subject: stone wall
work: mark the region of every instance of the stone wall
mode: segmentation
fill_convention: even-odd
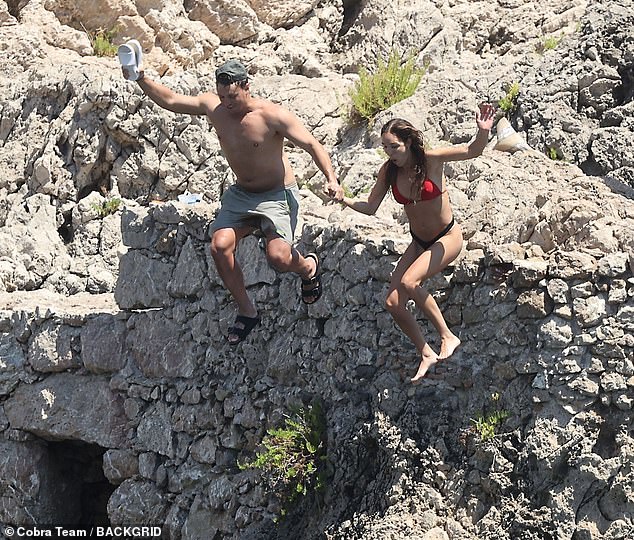
[[[417,365],[414,351],[381,305],[391,270],[407,243],[402,226],[387,218],[372,219],[319,204],[311,193],[303,190],[303,207],[312,220],[303,226],[299,249],[316,251],[322,260],[325,294],[315,306],[301,304],[298,278],[271,271],[257,238],[249,237],[239,249],[247,284],[263,315],[262,325],[238,348],[228,347],[224,338],[236,312],[210,260],[207,228],[216,206],[170,202],[147,207],[131,205],[119,212],[127,252],[122,255],[116,294],[66,298],[42,291],[38,299],[5,294],[1,301],[14,302],[1,312],[0,523],[56,522],[60,510],[50,504],[60,488],[46,476],[47,447],[54,441],[82,441],[102,447],[104,476],[116,487],[107,504],[112,524],[163,524],[164,538],[465,538],[531,538],[618,539],[633,534],[634,430],[631,414],[634,397],[634,283],[629,253],[555,249],[547,254],[528,243],[466,249],[458,261],[430,284],[446,317],[464,343],[457,353],[418,387],[408,383]],[[239,470],[235,460],[252,456],[268,428],[279,426],[291,406],[321,399],[327,420],[327,451],[330,475],[324,492],[301,501],[295,512],[275,526],[276,502],[263,488],[256,472]],[[472,424],[479,414],[499,408],[510,413],[495,439],[479,442]],[[433,345],[437,345],[432,329],[421,319]]]

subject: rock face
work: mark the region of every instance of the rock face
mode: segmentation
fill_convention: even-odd
[[[97,443],[105,449],[104,469],[117,487],[107,506],[112,523],[163,523],[171,538],[197,538],[211,527],[226,538],[315,538],[320,530],[339,538],[407,537],[415,530],[421,539],[453,534],[467,539],[496,534],[509,540],[528,531],[567,531],[570,536],[594,529],[593,538],[619,538],[608,531],[632,525],[622,518],[634,509],[631,492],[633,376],[634,282],[627,254],[588,248],[583,238],[547,254],[534,243],[512,241],[467,249],[460,260],[433,281],[441,308],[464,342],[459,352],[446,365],[445,373],[413,388],[406,383],[416,367],[415,353],[381,307],[391,268],[405,246],[400,230],[386,236],[387,219],[377,221],[319,205],[310,192],[304,190],[303,207],[313,208],[300,247],[317,251],[322,260],[326,292],[318,304],[301,308],[296,279],[264,272],[248,280],[264,315],[262,328],[234,352],[223,343],[233,310],[216,277],[199,226],[209,211],[204,204],[168,203],[135,209],[141,214],[128,223],[153,223],[146,236],[157,239],[168,230],[175,231],[173,250],[159,254],[169,269],[161,311],[90,314],[90,303],[70,309],[44,296],[40,313],[18,303],[2,317],[6,347],[24,360],[7,373],[4,409],[8,434],[27,432],[46,440],[65,439]],[[320,398],[326,411],[330,472],[323,511],[306,512],[310,498],[276,529],[271,520],[272,495],[261,490],[257,473],[235,470],[236,461],[249,456],[286,410]],[[131,248],[123,257],[116,299],[137,309],[154,306],[154,285],[148,281],[147,264],[125,265],[126,258],[153,259],[157,244]],[[496,409],[508,413],[499,436],[481,442],[473,420]],[[60,375],[40,360],[43,340],[56,340],[58,356],[72,349],[75,361]],[[239,259],[257,267],[264,256],[255,239],[248,239],[239,250]],[[618,198],[597,180],[586,180],[617,209]],[[201,267],[203,278],[197,290],[187,285],[190,268]],[[5,520],[18,519],[15,499],[7,500]],[[521,160],[530,171],[533,157],[511,156],[506,161]],[[39,492],[32,509],[35,513],[48,495]],[[544,160],[541,170],[558,167]]]
[[[614,540],[634,537],[634,422],[634,222],[632,144],[632,12],[630,2],[568,0],[545,11],[538,2],[284,2],[178,0],[82,1],[1,1],[0,224],[0,524],[71,523],[80,519],[82,494],[59,457],[63,445],[87,445],[101,457],[97,468],[110,486],[100,506],[111,524],[161,524],[164,538],[301,539],[527,539]],[[299,249],[319,254],[326,292],[315,306],[300,303],[298,277],[272,271],[255,236],[244,240],[238,251],[249,289],[264,318],[246,343],[230,350],[224,337],[236,313],[210,258],[208,230],[224,188],[233,180],[215,136],[204,119],[167,113],[146,99],[135,85],[122,80],[115,59],[94,57],[88,33],[115,29],[115,44],[134,36],[144,44],[147,71],[181,93],[195,93],[213,88],[213,68],[233,56],[247,63],[255,93],[291,108],[329,150],[342,183],[355,194],[366,191],[384,158],[377,152],[379,128],[388,117],[403,116],[425,131],[430,145],[465,142],[473,135],[476,102],[503,97],[505,84],[517,81],[521,91],[509,121],[535,151],[511,154],[493,150],[494,139],[479,159],[446,165],[450,199],[466,240],[460,259],[428,284],[463,346],[436,374],[414,388],[408,382],[416,367],[415,352],[382,306],[390,274],[409,240],[401,208],[388,198],[372,219],[322,202],[309,189],[322,181],[308,154],[289,145],[288,152],[302,190]],[[279,503],[256,472],[237,468],[293,407],[320,400],[326,416],[326,489],[299,500],[286,519],[276,522]],[[429,69],[415,95],[384,111],[368,129],[347,124],[346,109],[355,71],[394,47],[411,53]],[[489,413],[505,416],[493,438],[482,437]],[[202,194],[203,202],[189,206],[175,200],[184,191]],[[433,346],[439,345],[432,326],[420,320]],[[84,463],[82,476],[91,483],[96,472]]]

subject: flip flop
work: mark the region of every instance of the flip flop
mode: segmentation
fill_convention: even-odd
[[[118,47],[117,54],[120,64],[129,72],[129,80],[134,81],[138,80],[140,73],[140,68],[142,61],[143,53],[141,45],[138,41],[133,39]]]
[[[320,272],[320,265],[319,260],[316,254],[310,253],[305,257],[314,259],[316,264],[315,274],[312,278],[306,279],[302,278],[301,281],[302,286],[301,291],[302,301],[306,304],[313,304],[322,296],[322,288]]]
[[[234,324],[228,331],[228,336],[234,335],[239,338],[235,341],[228,339],[229,344],[234,346],[244,341],[253,329],[253,328],[259,324],[261,320],[259,315],[255,317],[249,317],[241,315],[237,315],[235,319]],[[242,327],[237,327],[238,323],[242,325]]]

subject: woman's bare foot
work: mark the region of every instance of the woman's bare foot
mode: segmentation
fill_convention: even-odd
[[[461,343],[460,339],[452,333],[450,332],[445,336],[441,337],[441,343],[440,352],[438,356],[438,360],[443,360],[449,358],[453,354],[456,349]]]
[[[415,384],[419,382],[425,375],[432,366],[436,364],[439,358],[438,356],[429,345],[425,345],[425,346],[421,352],[422,359],[420,363],[416,374],[410,381]]]

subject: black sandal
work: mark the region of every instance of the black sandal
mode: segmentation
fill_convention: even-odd
[[[249,317],[241,315],[237,315],[233,326],[228,330],[228,341],[232,345],[236,345],[244,341],[256,325],[257,326],[260,322],[260,316],[253,317]],[[238,339],[234,341],[229,338],[231,335],[237,336]],[[237,326],[240,323],[242,327]]]
[[[322,289],[319,260],[316,254],[310,253],[305,257],[314,259],[316,264],[314,277],[307,279],[302,278],[301,283],[302,283],[301,292],[303,302],[307,304],[313,304],[322,296]]]

